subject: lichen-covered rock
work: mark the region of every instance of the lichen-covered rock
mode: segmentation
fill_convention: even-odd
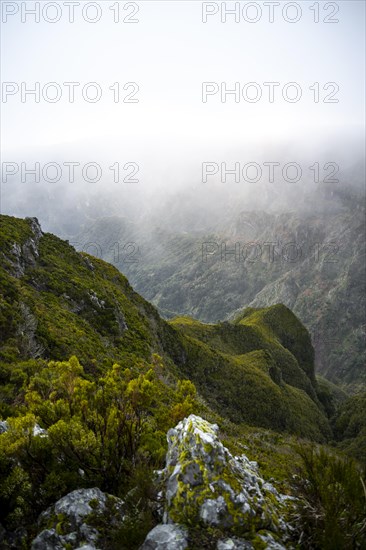
[[[72,492],[62,498],[54,505],[41,514],[38,523],[43,529],[32,543],[31,550],[62,550],[66,547],[74,550],[98,550],[98,541],[103,539],[103,535],[93,524],[93,518],[98,517],[98,529],[101,524],[101,519],[105,518],[105,523],[109,530],[123,523],[123,501],[113,496],[103,493],[98,487],[88,489],[79,489]]]
[[[276,539],[286,538],[287,527],[283,518],[288,502],[288,497],[281,495],[269,482],[265,483],[258,473],[258,466],[244,455],[234,457],[218,438],[218,426],[209,423],[198,416],[191,415],[168,432],[168,447],[166,467],[160,474],[165,487],[165,497],[164,522],[191,525],[201,524],[218,528],[227,531],[233,530],[245,533],[256,533],[261,530],[272,533]],[[231,544],[226,540],[226,546]]]
[[[253,545],[247,541],[240,539],[236,537],[233,537],[229,538],[223,539],[217,542],[217,550],[253,550]]]
[[[159,524],[149,532],[140,550],[185,550],[188,546],[188,536],[187,529],[181,526],[173,524]]]

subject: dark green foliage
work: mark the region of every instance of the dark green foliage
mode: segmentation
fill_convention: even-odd
[[[136,467],[130,481],[130,489],[125,498],[124,508],[127,520],[111,533],[107,525],[105,541],[105,550],[138,550],[143,542],[147,534],[159,521],[159,519],[155,511],[159,503],[157,488],[154,483],[154,475],[152,469],[143,464]]]
[[[359,461],[366,464],[366,393],[362,393],[351,397],[342,403],[332,421],[334,433],[339,447]]]
[[[212,527],[207,529],[203,529],[199,526],[189,529],[189,550],[210,550],[217,547],[217,542],[221,539],[225,538],[226,534],[219,529]]]
[[[276,305],[258,310],[253,310],[240,321],[242,324],[255,325],[269,336],[276,339],[284,348],[291,352],[296,359],[300,367],[310,379],[313,385],[315,381],[314,372],[314,351],[311,342],[310,335],[304,326],[294,314],[288,308],[281,304]]]
[[[322,448],[306,445],[298,450],[302,460],[302,468],[296,483],[299,497],[298,506],[300,530],[299,535],[301,548],[325,550],[350,550],[366,548],[366,498],[365,473],[351,459],[337,455]]]
[[[335,414],[340,405],[347,399],[348,395],[338,386],[326,379],[318,375],[316,378],[317,380],[317,395],[325,411],[328,418],[333,418]]]
[[[329,425],[322,412],[317,398],[312,359],[313,351],[308,333],[294,315],[285,306],[278,305],[265,309],[246,311],[233,322],[226,322],[215,325],[201,323],[189,318],[177,318],[171,321],[171,325],[187,336],[183,342],[187,360],[180,365],[181,370],[194,381],[211,406],[235,422],[245,421],[250,424],[298,434],[312,439],[323,440],[330,437]]]

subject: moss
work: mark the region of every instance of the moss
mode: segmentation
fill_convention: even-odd
[[[63,526],[64,525],[60,522],[56,524],[55,530],[58,535],[63,535],[64,533]]]
[[[97,500],[96,498],[89,501],[89,506],[94,510],[96,510],[98,508],[99,504],[98,498]]]
[[[46,523],[42,525],[43,528],[50,529],[54,529],[58,535],[65,535],[71,531],[71,525],[67,517],[64,513],[60,513],[56,515],[55,513],[51,513]]]
[[[268,547],[267,543],[261,538],[259,534],[254,535],[256,536],[252,536],[250,541],[252,544],[255,550],[266,550]]]

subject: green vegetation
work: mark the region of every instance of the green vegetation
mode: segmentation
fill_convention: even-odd
[[[313,446],[304,446],[298,450],[302,460],[302,464],[296,484],[302,499],[298,502],[299,523],[301,547],[325,550],[332,550],[337,549],[352,550],[356,548],[363,548],[366,540],[366,500],[365,473],[352,460]]]
[[[351,397],[342,403],[337,412],[333,418],[333,428],[335,437],[338,442],[338,446],[359,461],[366,463],[366,393],[362,393]]]
[[[62,496],[76,488],[96,486],[117,496],[123,496],[134,487],[142,466],[146,476],[151,475],[153,469],[163,465],[166,451],[166,431],[194,410],[196,390],[191,381],[179,380],[171,385],[163,382],[165,367],[159,356],[155,355],[152,364],[138,363],[131,369],[115,364],[100,377],[92,381],[86,376],[83,368],[75,356],[66,362],[49,362],[46,366],[40,362],[13,405],[14,416],[7,418],[9,428],[0,438],[0,466],[1,478],[0,499],[3,527],[13,530],[19,522],[30,524],[34,523],[39,513]],[[47,435],[33,433],[36,421],[47,430]]]
[[[88,255],[78,253],[67,243],[52,235],[37,233],[36,221],[0,216],[0,420],[7,420],[7,430],[0,435],[0,523],[9,533],[22,526],[25,549],[35,533],[37,518],[40,512],[73,489],[94,486],[124,499],[130,520],[119,529],[105,535],[110,548],[138,548],[147,532],[157,521],[153,511],[156,489],[152,482],[153,470],[163,465],[166,448],[166,431],[192,412],[219,424],[223,441],[233,453],[244,453],[257,462],[265,476],[275,478],[277,486],[285,493],[292,493],[292,477],[306,460],[294,451],[299,437],[333,445],[361,462],[366,455],[365,394],[359,394],[349,400],[333,385],[314,378],[314,352],[308,332],[294,314],[282,304],[260,309],[248,308],[230,322],[207,324],[185,317],[178,317],[168,323],[160,318],[155,308],[134,291],[125,277],[112,266]],[[343,523],[345,542],[358,541],[364,532],[357,527],[362,501],[352,466],[345,466],[341,477],[336,459],[329,459],[329,488],[338,482],[343,486],[349,481],[359,498]],[[299,509],[307,536],[314,548],[322,548],[321,528],[313,528],[310,507]],[[319,488],[320,496],[300,482],[297,492],[310,502],[328,498],[325,486]],[[327,461],[314,458],[305,463],[301,476],[318,475]],[[343,510],[322,511],[324,525]],[[192,541],[206,541],[207,534],[191,532]],[[341,497],[342,506],[347,509],[350,490],[345,489]],[[54,524],[61,533],[66,528],[61,517]],[[47,436],[34,430],[36,424],[47,431]]]
[[[338,409],[342,402],[347,399],[348,395],[345,391],[335,384],[326,379],[319,375],[316,377],[317,381],[318,389],[317,393],[318,397],[321,402],[328,417],[329,418],[333,417]]]
[[[112,217],[100,219],[86,227],[76,239],[79,243],[98,242],[103,251],[104,258],[122,270],[139,293],[154,304],[165,317],[171,318],[177,315],[187,315],[211,323],[230,318],[247,304],[257,307],[265,307],[272,304],[283,303],[295,313],[311,333],[313,344],[316,350],[317,371],[337,384],[342,384],[347,391],[357,392],[366,387],[364,330],[365,320],[365,260],[364,251],[365,219],[362,207],[365,198],[361,194],[358,199],[349,200],[339,196],[340,208],[309,214],[289,212],[275,214],[263,211],[238,211],[233,219],[232,213],[217,233],[209,233],[194,222],[179,233],[182,211],[165,212],[164,217],[150,222],[148,227],[135,226],[124,218]],[[133,241],[139,244],[138,263],[128,263],[114,253],[116,242],[124,243]],[[287,257],[285,246],[294,242],[302,250],[294,262]],[[251,248],[246,246],[254,240],[262,251],[257,258],[244,258]],[[243,254],[221,256],[221,244],[228,252],[239,248]],[[214,253],[203,262],[204,243],[215,243],[207,248]],[[288,246],[289,257],[294,255]],[[331,193],[339,194],[334,188]]]
[[[31,230],[35,222],[2,216],[1,220],[3,247],[6,257],[0,268],[0,274],[4,282],[2,289],[3,330],[0,337],[0,371],[2,402],[0,413],[7,416],[9,404],[18,391],[14,376],[25,376],[17,370],[19,364],[30,359],[65,360],[75,354],[89,375],[101,374],[116,362],[131,367],[138,360],[149,361],[152,353],[157,352],[163,357],[173,377],[180,372],[195,383],[203,396],[216,411],[236,422],[245,422],[259,426],[293,433],[321,441],[330,438],[328,423],[316,394],[312,347],[307,330],[284,305],[245,313],[232,323],[204,325],[191,319],[177,319],[169,324],[160,318],[155,308],[133,291],[126,278],[112,266],[93,257],[78,253],[67,243],[50,234],[41,235],[38,243]]]
[[[250,424],[293,433],[301,436],[324,441],[330,437],[330,429],[316,394],[317,389],[313,367],[313,351],[308,333],[297,319],[285,306],[277,305],[266,309],[246,311],[232,323],[226,322],[215,325],[206,325],[188,318],[175,318],[170,324],[186,336],[183,343],[188,361],[180,366],[183,373],[193,381],[212,407],[235,422],[245,421]]]

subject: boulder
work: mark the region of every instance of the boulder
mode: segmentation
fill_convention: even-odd
[[[187,529],[181,526],[173,524],[159,524],[149,532],[140,550],[185,550],[188,546],[188,536]]]
[[[253,550],[253,548],[252,544],[247,541],[240,539],[236,537],[233,537],[224,539],[218,541],[217,546],[217,550]]]
[[[282,544],[288,537],[290,529],[286,523],[285,516],[292,504],[292,498],[279,493],[273,485],[260,477],[257,463],[249,460],[245,455],[233,456],[218,438],[218,426],[210,423],[195,415],[191,415],[168,432],[168,449],[165,469],[159,472],[159,477],[163,487],[163,500],[164,504],[163,525],[150,532],[142,548],[146,550],[151,548],[162,550],[166,547],[158,535],[169,536],[170,545],[179,544],[182,526],[199,526],[216,529],[225,533],[242,533],[249,541],[239,538],[223,538],[217,542],[217,550],[250,550],[255,542],[273,549],[285,548]]]
[[[103,493],[98,487],[88,489],[79,489],[72,492],[62,498],[40,515],[38,523],[43,529],[32,543],[31,550],[62,550],[66,547],[79,550],[98,550],[98,541],[103,539],[103,534],[93,524],[93,518],[98,517],[98,527],[103,521],[108,529],[116,527],[123,522],[123,501],[113,496]]]

